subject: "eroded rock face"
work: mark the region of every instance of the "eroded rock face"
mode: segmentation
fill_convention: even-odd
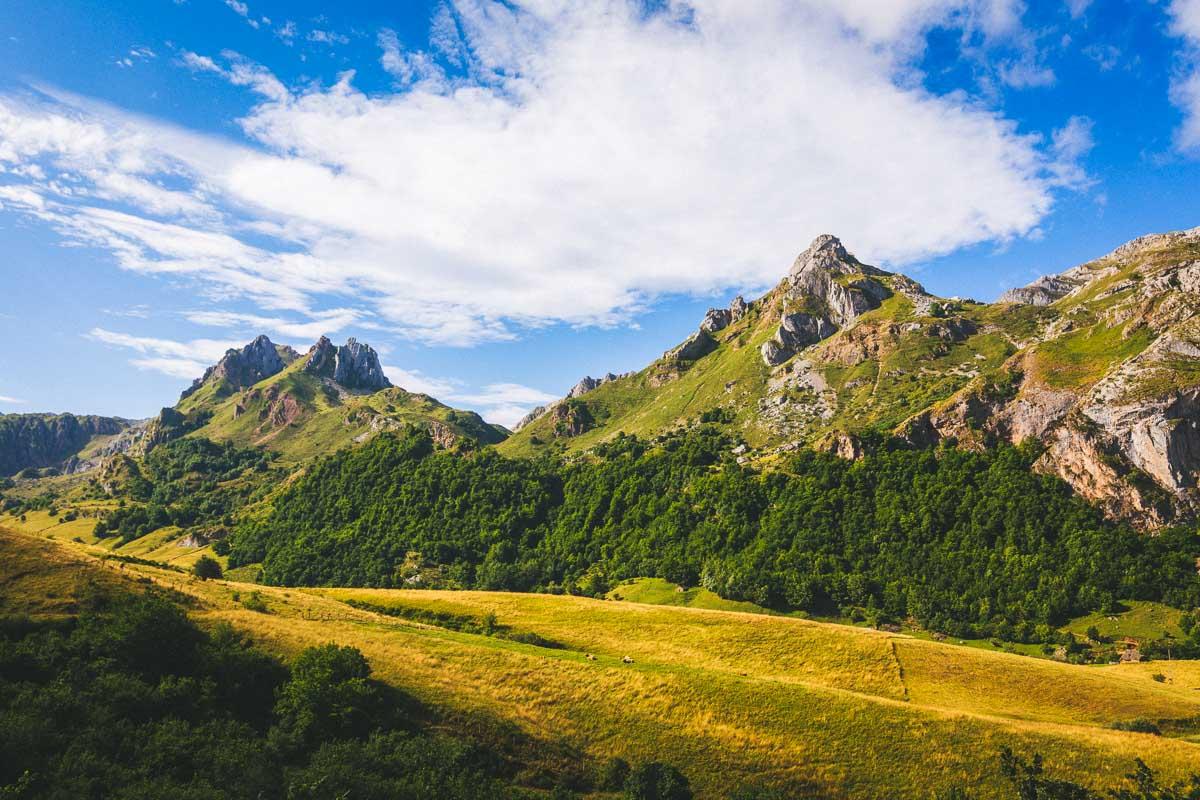
[[[0,416],[0,476],[12,475],[26,468],[59,467],[73,457],[96,436],[119,434],[131,425],[128,421],[115,418],[66,414],[8,414]]]
[[[993,440],[1017,443],[1034,437],[1046,448],[1036,467],[1066,480],[1081,496],[1100,505],[1106,513],[1149,529],[1200,512],[1200,295],[1190,287],[1200,288],[1200,229],[1178,233],[1140,238],[1097,260],[1035,283],[1032,290],[1046,291],[1068,304],[1063,313],[1007,365],[1011,382],[1002,391],[981,378],[943,403],[909,420],[899,431],[915,443],[929,444],[950,436],[969,445],[982,446]],[[1094,382],[1083,381],[1078,387],[1056,388],[1045,383],[1046,363],[1041,364],[1041,378],[1034,374],[1041,344],[1077,332],[1076,318],[1123,330],[1124,339],[1150,339],[1149,345],[1110,367]],[[1044,298],[1033,297],[1025,302],[1040,303]],[[1068,305],[1074,297],[1083,307]],[[1101,280],[1101,291],[1090,290]]]
[[[618,375],[610,372],[599,378],[594,378],[590,376],[586,376],[577,383],[567,394],[567,398],[577,398],[607,383],[617,380],[626,375]],[[542,408],[543,413],[546,409]]]
[[[840,329],[850,325],[863,314],[877,307],[893,293],[878,278],[889,274],[874,267],[863,264],[848,252],[837,238],[830,235],[821,235],[797,259],[779,290],[784,308],[780,317],[780,326],[772,340],[764,344],[761,351],[764,362],[773,367],[785,362],[804,349],[834,334]]]
[[[237,391],[255,384],[282,371],[286,366],[299,357],[290,347],[274,345],[267,336],[261,335],[242,348],[228,350],[219,362],[211,367],[182,394],[181,400],[187,398],[207,382],[222,380],[229,391]]]
[[[1059,276],[1045,276],[1026,286],[1008,290],[1001,295],[997,302],[1002,303],[1011,303],[1046,306],[1066,296],[1076,289],[1082,283]]]
[[[334,346],[327,337],[322,336],[309,352],[304,368],[305,372],[329,379],[346,389],[372,392],[391,387],[391,383],[384,374],[376,352],[368,345],[351,338],[343,346]]]
[[[717,343],[707,331],[699,330],[691,335],[682,343],[675,348],[664,353],[664,359],[679,361],[694,361],[706,355],[716,349]]]

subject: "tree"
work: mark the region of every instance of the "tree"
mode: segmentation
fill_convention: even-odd
[[[219,579],[223,577],[223,571],[220,564],[217,560],[203,554],[193,565],[193,574],[202,580]]]
[[[625,796],[630,800],[692,800],[693,795],[687,778],[673,766],[656,762],[648,762],[634,769],[629,775],[625,783]]]
[[[360,651],[353,647],[328,644],[305,649],[292,666],[291,678],[278,692],[275,713],[279,719],[277,730],[285,746],[310,747],[321,741],[363,738],[373,727],[373,711],[380,703],[377,688],[369,682],[370,666]]]

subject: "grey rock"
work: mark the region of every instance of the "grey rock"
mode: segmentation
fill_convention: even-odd
[[[94,437],[119,434],[131,424],[128,420],[117,418],[68,414],[8,414],[0,417],[0,476],[12,475],[28,467],[40,468],[57,467],[84,469],[72,460]]]
[[[877,278],[891,274],[861,262],[847,251],[836,237],[827,234],[818,237],[796,260],[782,286],[784,298],[791,307],[804,310],[782,314],[780,327],[772,342],[765,343],[761,350],[764,361],[768,366],[775,366],[786,361],[802,349],[826,338],[852,322],[866,312],[876,308],[893,292]]]
[[[1002,303],[1012,303],[1039,306],[1049,305],[1066,296],[1080,286],[1080,282],[1059,276],[1044,276],[1026,286],[1008,290],[1001,295],[997,302]]]
[[[739,295],[734,298],[730,305],[731,321],[735,322],[741,319],[749,311],[749,306],[742,296]]]
[[[727,309],[709,309],[705,317],[700,326],[700,330],[710,333],[715,333],[729,326],[732,320],[732,312]]]
[[[786,361],[801,350],[826,338],[836,332],[837,328],[827,318],[805,313],[784,314],[774,337],[763,345],[761,353],[768,366],[775,366]]]
[[[514,433],[519,431],[526,426],[547,413],[547,406],[537,406],[517,422],[512,429]]]
[[[384,374],[376,351],[368,345],[350,337],[343,346],[334,346],[327,337],[322,336],[309,352],[304,368],[306,373],[329,379],[346,389],[372,392],[391,387],[391,383]]]
[[[664,359],[678,361],[694,361],[706,355],[716,349],[717,343],[706,330],[699,330],[688,337],[685,341],[675,348],[664,353]]]
[[[202,386],[210,381],[223,380],[228,390],[237,391],[255,384],[280,372],[299,357],[291,347],[274,345],[266,335],[260,335],[241,349],[229,349],[218,363],[211,367],[186,390],[182,394],[180,400],[185,399],[194,393]]]

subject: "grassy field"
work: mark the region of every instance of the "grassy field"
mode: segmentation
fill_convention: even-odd
[[[360,647],[381,679],[452,715],[487,715],[544,744],[545,758],[665,760],[687,772],[702,798],[722,797],[741,784],[756,783],[836,797],[930,797],[954,784],[969,785],[983,797],[1002,796],[995,756],[1002,745],[1044,754],[1052,771],[1077,780],[1112,782],[1130,770],[1135,756],[1173,777],[1200,768],[1200,746],[1185,740],[1110,730],[1111,722],[1136,718],[1185,720],[1200,716],[1200,666],[1192,661],[1088,668],[950,645],[859,628],[760,614],[530,594],[342,589],[298,590],[198,580],[176,572],[95,560],[89,546],[12,533],[0,535],[0,586],[19,605],[62,604],[84,577],[128,581],[147,578],[198,598],[192,612],[205,625],[227,620],[284,656],[312,644],[334,641]],[[465,633],[350,606],[346,601],[480,619],[494,613],[497,625],[515,633],[535,634],[556,647],[533,646],[497,636]],[[270,613],[250,611],[243,604],[250,591],[259,591]],[[647,597],[665,587],[641,586]],[[10,582],[14,564],[22,583]]]

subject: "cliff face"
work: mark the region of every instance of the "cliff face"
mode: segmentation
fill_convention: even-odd
[[[384,374],[375,349],[350,337],[343,346],[334,346],[327,337],[321,337],[309,352],[304,368],[305,373],[329,379],[346,389],[372,392],[391,387],[391,383]]]
[[[79,416],[71,414],[0,414],[0,476],[12,475],[26,468],[63,468],[96,437],[118,434],[130,426],[130,422],[122,419],[96,416]]]
[[[299,357],[291,347],[274,345],[266,335],[260,335],[242,349],[229,349],[218,363],[208,368],[181,396],[181,400],[188,398],[206,384],[219,382],[225,393],[231,393],[253,385],[280,372]]]
[[[1196,515],[1200,505],[1197,481],[1200,476],[1200,229],[1140,238],[1097,260],[1005,295],[1048,310],[1041,327],[990,381],[976,381],[955,396],[910,421],[903,431],[920,442],[950,437],[971,444],[993,439],[1016,442],[1035,437],[1046,447],[1038,467],[1063,478],[1083,496],[1102,505],[1109,513],[1149,527]],[[1066,291],[1046,305],[1047,286]],[[1008,389],[996,392],[997,381]]]

